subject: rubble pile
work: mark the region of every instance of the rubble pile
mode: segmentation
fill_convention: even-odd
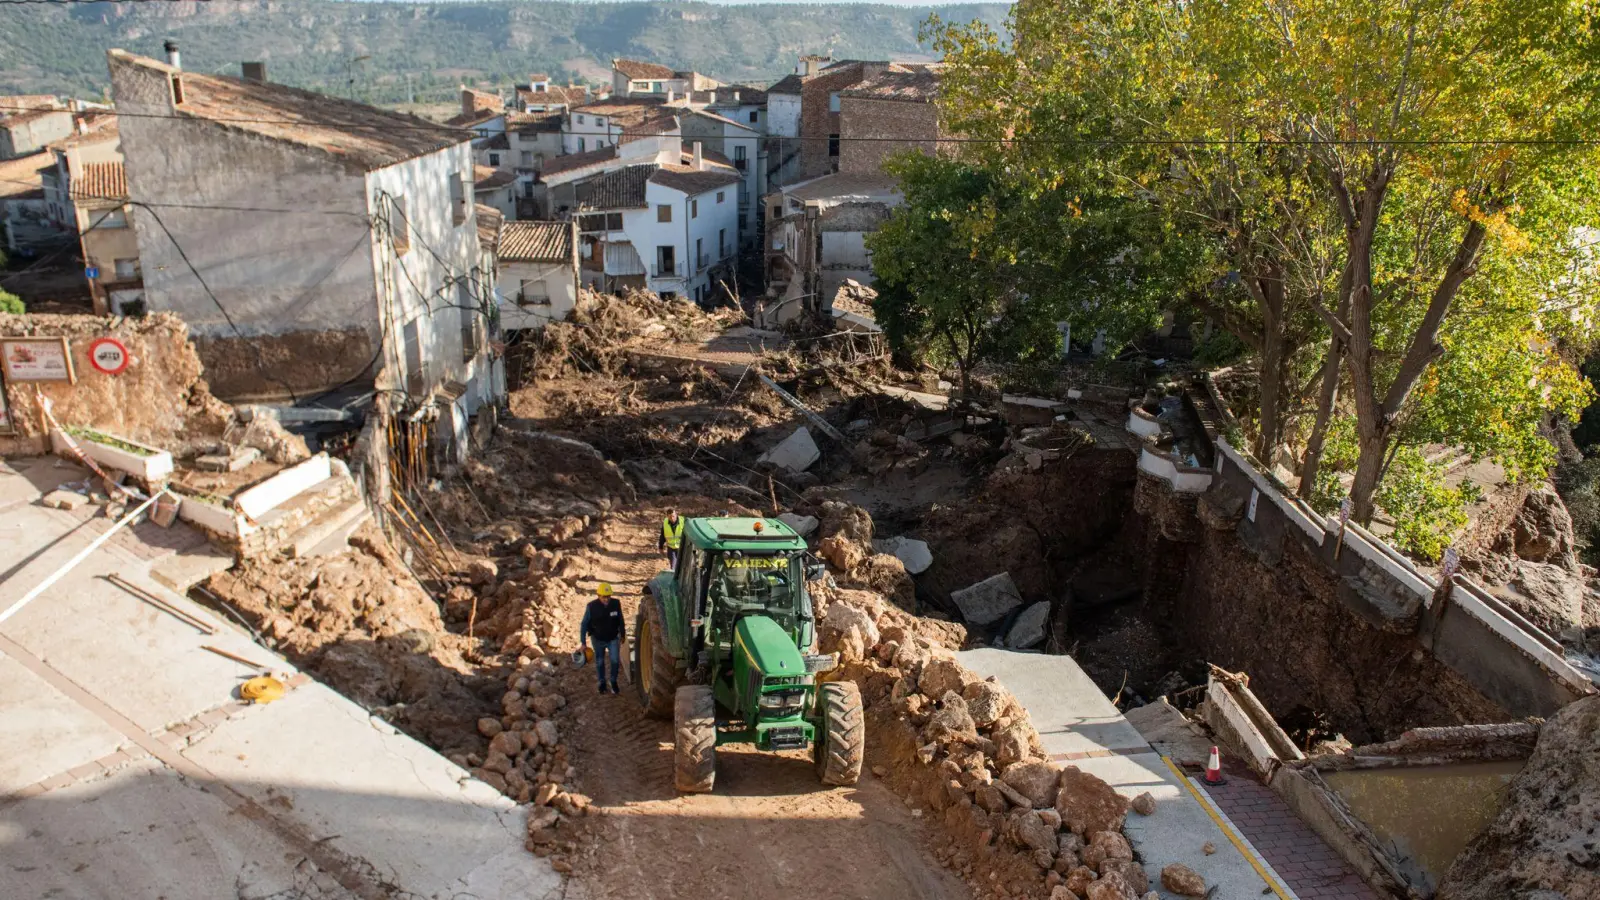
[[[651,291],[634,289],[622,295],[601,294],[583,289],[568,320],[545,326],[535,368],[538,378],[552,378],[575,371],[598,371],[613,375],[620,373],[628,347],[641,343],[685,342],[705,340],[743,317],[733,309],[707,313],[687,298],[667,302]]]
[[[819,522],[816,552],[839,576],[842,585],[881,593],[903,609],[914,609],[916,605],[915,584],[903,561],[892,553],[880,552],[874,545],[874,525],[870,514],[861,507],[835,500],[817,500],[797,507],[796,512],[814,516]]]
[[[1600,654],[1600,597],[1586,585],[1596,572],[1580,563],[1576,550],[1576,537],[1571,516],[1554,488],[1546,484],[1529,491],[1506,528],[1499,531],[1488,546],[1467,555],[1463,568],[1529,621],[1571,649],[1583,653]]]
[[[840,653],[844,676],[860,685],[867,715],[874,773],[903,794],[914,815],[930,814],[947,839],[934,852],[940,863],[963,877],[981,897],[1038,897],[1053,900],[1135,900],[1152,896],[1150,880],[1121,830],[1130,808],[1154,811],[1151,802],[1130,803],[1099,777],[1049,761],[1027,713],[1003,685],[962,668],[952,653],[966,638],[962,626],[911,616],[869,590],[819,590],[821,650]],[[1198,874],[1170,865],[1161,878],[1173,892],[1206,891]]]

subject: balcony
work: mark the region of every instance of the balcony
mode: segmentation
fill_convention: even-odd
[[[686,278],[684,263],[663,265],[662,261],[658,260],[651,265],[651,278]]]
[[[711,264],[712,259],[709,255],[703,254],[698,257],[696,264],[695,273],[697,274],[706,270]]]

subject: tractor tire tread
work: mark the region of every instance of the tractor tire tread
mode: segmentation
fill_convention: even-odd
[[[713,790],[715,775],[716,749],[716,718],[715,701],[711,686],[686,685],[676,689],[674,705],[675,740],[675,781],[677,790],[686,793],[705,793]]]
[[[651,677],[647,686],[640,677],[634,679],[647,717],[665,720],[674,718],[675,693],[683,681],[683,675],[665,643],[665,621],[653,596],[647,593],[641,600],[635,626],[635,635],[640,634],[643,620],[648,619],[652,659],[650,669]]]
[[[858,782],[863,764],[865,748],[865,722],[859,687],[852,682],[828,682],[819,687],[819,701],[822,707],[825,728],[816,751],[816,765],[819,778],[825,784],[836,786],[852,786]]]

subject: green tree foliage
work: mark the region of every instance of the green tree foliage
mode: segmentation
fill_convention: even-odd
[[[0,313],[17,314],[22,314],[26,311],[23,301],[16,295],[0,289]]]

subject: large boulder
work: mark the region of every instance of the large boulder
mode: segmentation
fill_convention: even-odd
[[[792,473],[802,472],[821,458],[821,452],[807,427],[802,426],[758,459],[759,463],[768,464]]]
[[[1071,831],[1080,835],[1093,835],[1099,832],[1120,832],[1128,807],[1128,801],[1116,792],[1107,782],[1074,766],[1068,766],[1061,771],[1055,805],[1064,822]]]
[[[1600,612],[1591,603],[1586,609],[1586,587],[1581,577],[1557,565],[1517,560],[1507,583],[1491,590],[1494,594],[1551,636],[1582,649],[1587,631],[1600,627]]]
[[[933,563],[933,556],[926,541],[900,536],[886,539],[874,540],[873,545],[876,552],[895,556],[902,564],[906,572],[912,575],[920,574],[928,569]]]
[[[995,748],[995,759],[1000,766],[1005,767],[1029,758],[1032,753],[1033,734],[1031,726],[1025,723],[1015,721],[994,730],[991,735]]]
[[[837,601],[830,604],[818,627],[819,648],[825,653],[838,652],[845,661],[858,662],[879,642],[879,631],[874,621],[867,613],[852,605]]]
[[[923,729],[922,738],[926,743],[941,743],[960,742],[970,744],[976,744],[978,740],[977,730],[960,695],[949,691],[940,699],[940,708],[932,714]]]
[[[873,537],[873,521],[870,514],[861,507],[837,501],[824,501],[820,507],[821,519],[819,536],[825,539],[839,534],[851,542],[870,547]]]
[[[863,544],[851,540],[843,534],[835,534],[822,539],[817,548],[817,553],[836,570],[842,573],[848,572],[860,565],[868,556]]]
[[[932,699],[938,699],[951,692],[962,694],[967,679],[961,666],[953,659],[946,657],[935,657],[930,659],[922,666],[918,679],[918,691]]]
[[[1034,808],[1052,807],[1058,788],[1059,769],[1047,760],[1029,759],[1009,765],[1001,774],[1001,780],[1027,798]]]
[[[989,626],[1001,621],[1023,605],[1023,600],[1009,573],[1002,572],[962,589],[951,592],[951,597],[968,623],[979,626]]]
[[[1509,529],[1509,536],[1516,556],[1529,561],[1555,565],[1576,573],[1578,566],[1574,525],[1567,508],[1554,488],[1547,484],[1530,492]]]
[[[994,681],[986,680],[969,683],[962,690],[963,698],[967,701],[968,709],[978,727],[983,728],[991,725],[1004,714],[1012,701],[1008,692]]]
[[[1436,895],[1441,900],[1506,900],[1510,898],[1600,898],[1600,842],[1595,824],[1600,821],[1600,696],[1592,695],[1568,705],[1542,726],[1533,755],[1508,787],[1505,805],[1497,818],[1473,840],[1448,869]]]

